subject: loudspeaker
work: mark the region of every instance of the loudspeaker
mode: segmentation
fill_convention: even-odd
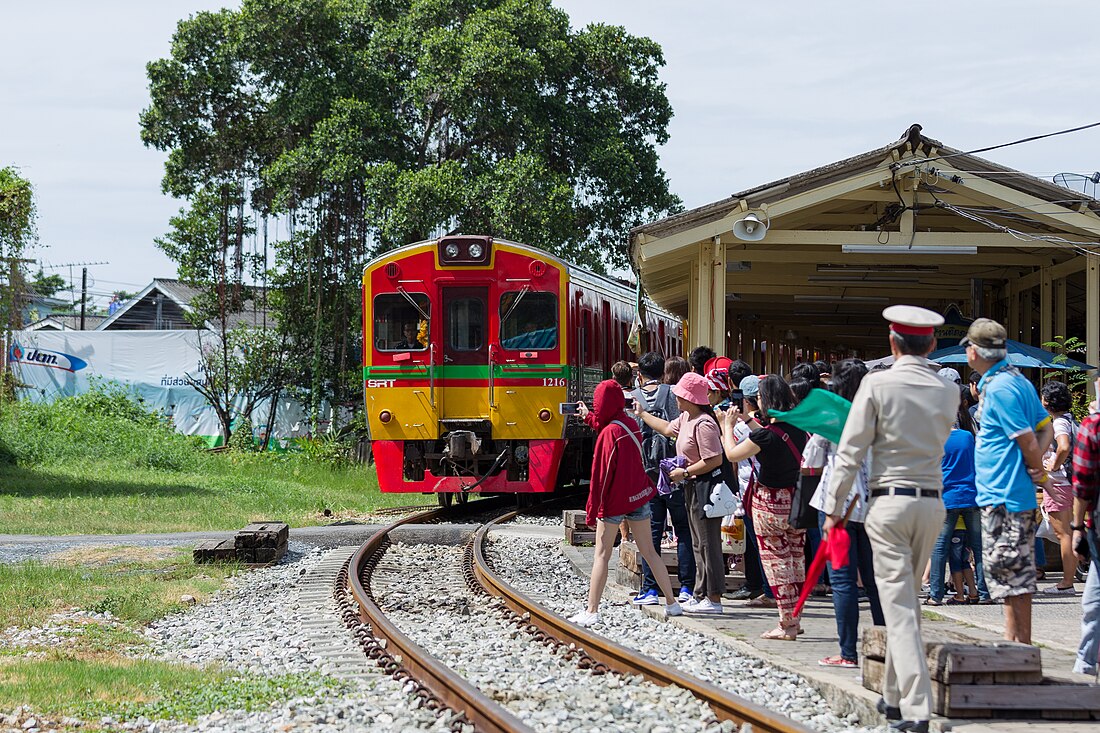
[[[756,214],[750,213],[743,218],[735,222],[732,230],[735,237],[742,240],[749,241],[758,241],[764,238],[767,231],[767,226],[757,218]]]

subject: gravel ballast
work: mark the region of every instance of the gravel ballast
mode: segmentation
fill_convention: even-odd
[[[507,622],[507,612],[483,593],[473,593],[467,588],[461,574],[462,549],[435,545],[395,545],[388,550],[372,581],[372,591],[389,618],[418,643],[533,728],[551,733],[592,730],[652,733],[699,731],[732,731],[735,725],[718,723],[709,708],[684,689],[657,686],[639,678],[610,674],[594,676]],[[432,583],[409,582],[410,578],[432,577]]]
[[[628,647],[821,731],[849,731],[853,733],[874,730],[853,725],[855,717],[850,721],[833,714],[826,702],[805,679],[771,666],[759,659],[741,654],[710,637],[650,618],[631,606],[605,603],[600,606],[601,623],[591,629]],[[586,604],[588,581],[578,576],[561,550],[561,539],[504,536],[491,534],[487,553],[495,569],[506,582],[551,610],[564,616],[570,616]]]

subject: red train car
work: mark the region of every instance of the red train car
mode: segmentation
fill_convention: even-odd
[[[438,493],[443,504],[472,492],[550,492],[562,484],[586,477],[593,437],[590,430],[562,409],[562,404],[590,398],[596,384],[607,377],[615,360],[634,358],[625,341],[638,310],[634,287],[576,267],[536,248],[483,236],[451,236],[401,247],[369,263],[363,273],[363,354],[366,415],[382,491]],[[647,339],[643,349],[678,355],[682,348],[682,328],[678,318],[646,303]]]

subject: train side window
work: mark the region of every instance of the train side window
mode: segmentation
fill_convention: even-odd
[[[500,300],[500,342],[502,348],[510,350],[532,350],[557,348],[558,340],[558,304],[556,295],[551,293],[531,292],[521,293],[517,291],[503,293]]]
[[[374,300],[373,319],[374,325],[373,336],[375,348],[381,351],[421,351],[427,348],[429,322],[423,316],[430,315],[430,303],[427,295],[416,293],[408,294],[416,304],[415,308],[402,294],[393,293],[377,295]]]
[[[449,305],[448,316],[448,340],[450,348],[456,351],[479,351],[483,345],[484,324],[486,311],[485,303],[482,299],[474,297],[463,297],[452,300]]]

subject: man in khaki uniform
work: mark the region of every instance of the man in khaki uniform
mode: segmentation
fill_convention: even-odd
[[[883,696],[878,708],[892,721],[890,730],[926,733],[931,712],[931,687],[920,632],[919,580],[944,522],[941,463],[946,441],[956,418],[960,397],[957,386],[936,374],[936,367],[924,357],[935,348],[934,329],[945,321],[939,314],[914,306],[889,306],[882,314],[890,323],[890,345],[895,361],[891,370],[868,373],[857,392],[843,432],[825,503],[825,532],[843,524],[841,512],[867,450],[874,448],[869,485],[871,498],[865,527],[871,541],[876,580],[887,628],[887,647]]]

